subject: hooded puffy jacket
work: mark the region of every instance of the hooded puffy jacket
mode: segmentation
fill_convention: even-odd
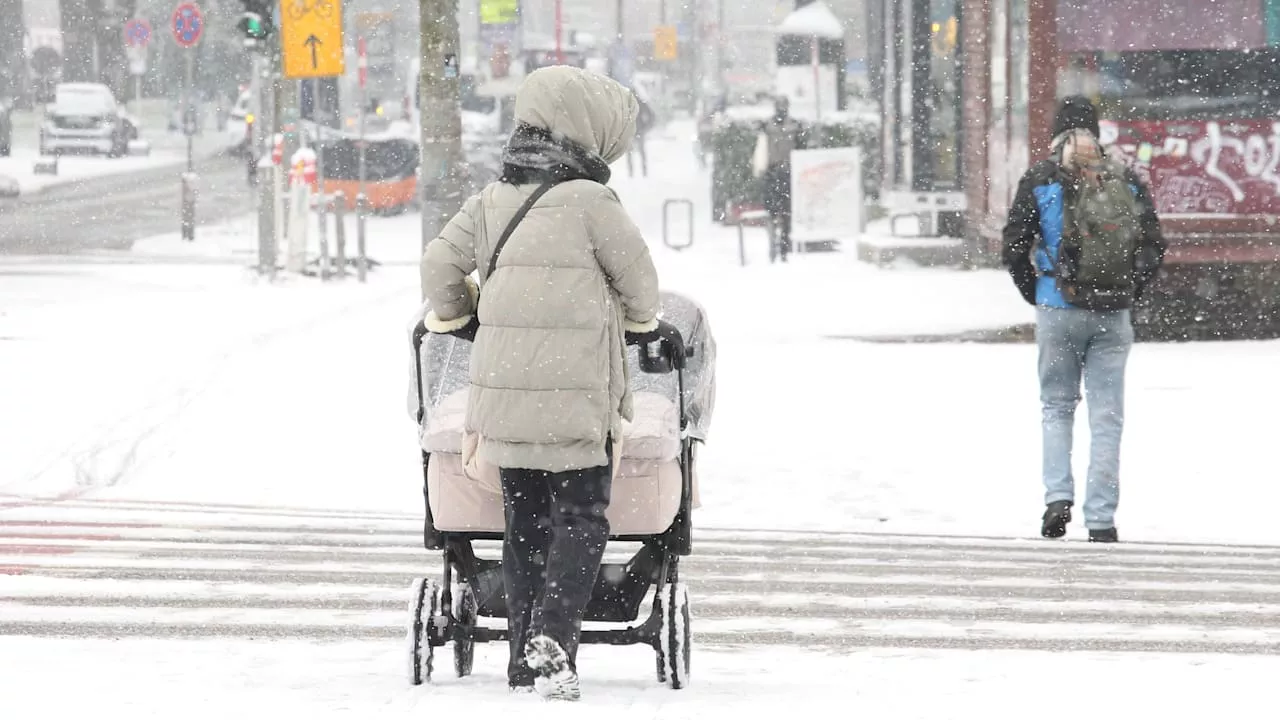
[[[557,184],[535,203],[503,248],[492,277],[484,277],[497,240],[537,184],[494,183],[470,199],[427,248],[421,264],[423,286],[435,322],[456,328],[478,313],[479,324],[472,352],[466,429],[480,434],[480,457],[496,466],[558,472],[606,465],[605,439],[621,437],[622,419],[633,419],[625,356],[624,330],[645,331],[655,327],[659,304],[657,275],[644,239],[612,191],[596,181],[577,179]],[[531,72],[516,95],[515,120],[577,145],[608,165],[626,153],[636,131],[637,104],[633,94],[611,79],[574,68],[559,66]],[[481,277],[478,309],[466,281],[479,268]]]

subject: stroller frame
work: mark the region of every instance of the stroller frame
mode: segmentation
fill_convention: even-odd
[[[640,549],[625,563],[603,563],[582,621],[625,624],[621,629],[582,629],[580,644],[651,645],[657,656],[657,680],[679,690],[688,684],[692,640],[687,586],[680,581],[679,559],[692,553],[691,520],[695,439],[688,435],[684,375],[687,359],[694,355],[676,327],[664,321],[652,335],[627,335],[627,345],[639,346],[641,372],[656,374],[676,373],[681,443],[678,461],[681,473],[681,499],[674,520],[665,531],[655,535],[610,535],[610,542],[641,543]],[[410,653],[410,681],[415,686],[431,680],[435,648],[454,642],[454,671],[459,678],[471,674],[476,643],[509,641],[508,628],[481,628],[479,618],[507,618],[505,596],[501,589],[501,561],[477,558],[472,543],[476,541],[503,541],[503,532],[443,532],[434,526],[427,480],[431,454],[423,450],[424,548],[443,553],[443,578],[440,584],[428,578],[416,578],[410,589],[408,641]],[[414,358],[420,364],[421,345],[428,332],[420,321],[413,331]],[[422,371],[417,369],[418,424],[425,414]],[[495,575],[499,584],[496,592],[478,593],[483,576],[492,581]],[[656,587],[650,612],[641,622],[641,609],[651,587]]]

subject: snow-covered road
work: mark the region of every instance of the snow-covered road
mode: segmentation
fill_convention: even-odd
[[[657,686],[648,649],[588,647],[583,656],[586,703],[555,715],[632,718],[776,717],[811,702],[835,703],[855,717],[1023,719],[1058,692],[1066,709],[1088,688],[1086,709],[1166,719],[1227,714],[1270,697],[1267,681],[1280,669],[1280,549],[1272,518],[1280,489],[1271,479],[1280,342],[1138,345],[1131,360],[1119,546],[1088,544],[1039,540],[1039,417],[1032,345],[866,343],[850,336],[938,333],[1007,327],[1031,317],[1002,272],[872,268],[843,253],[802,256],[787,265],[738,267],[735,233],[699,221],[694,249],[679,254],[660,247],[661,203],[670,196],[706,201],[705,181],[682,139],[656,139],[649,180],[618,177],[614,184],[653,242],[664,284],[704,303],[719,346],[716,416],[699,467],[702,506],[695,514],[695,550],[684,570],[693,594],[694,686],[677,693]],[[255,241],[239,219],[189,245],[167,236],[139,243],[132,251],[62,259],[0,258],[0,707],[14,716],[71,717],[107,709],[141,717],[378,717],[501,712],[527,706],[502,689],[503,648],[482,647],[473,677],[410,690],[402,641],[409,578],[436,568],[437,558],[421,550],[420,465],[407,412],[408,320],[417,304],[418,217],[373,220],[371,255],[385,263],[365,285],[292,279],[266,285],[247,271]]]

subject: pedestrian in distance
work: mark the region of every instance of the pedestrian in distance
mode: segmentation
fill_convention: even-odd
[[[638,154],[639,158],[642,176],[647,178],[647,136],[655,123],[655,116],[651,107],[645,101],[637,99],[638,107],[636,136],[631,148],[626,155],[628,172],[628,177],[634,177],[634,171],[633,156]]]
[[[779,255],[782,262],[787,262],[792,246],[791,240],[792,210],[791,179],[791,157],[794,150],[802,146],[802,127],[789,113],[790,101],[786,96],[776,98],[774,114],[764,125],[758,137],[752,163],[754,175],[761,184],[762,204],[770,218],[772,232],[771,237],[770,260]]]
[[[502,567],[510,636],[508,683],[513,692],[535,690],[546,698],[576,700],[580,696],[577,655],[583,615],[596,582],[610,528],[605,514],[610,502],[616,440],[633,413],[625,351],[627,332],[652,337],[658,327],[658,278],[645,240],[610,188],[610,165],[627,152],[635,133],[638,105],[631,91],[604,76],[568,66],[550,66],[529,74],[515,95],[516,125],[504,151],[502,177],[468,200],[426,249],[420,268],[429,311],[424,322],[429,331],[473,336],[466,430],[479,436],[478,458],[499,468],[504,502],[505,524]]]
[[[1124,419],[1124,384],[1127,361],[1134,339],[1130,310],[1157,276],[1166,247],[1149,189],[1132,170],[1110,157],[1101,145],[1097,110],[1086,97],[1067,97],[1056,112],[1049,157],[1030,168],[1021,179],[1003,233],[1003,261],[1025,301],[1036,306],[1036,331],[1042,423],[1042,474],[1046,504],[1040,533],[1046,538],[1062,538],[1071,519],[1075,496],[1072,456],[1074,416],[1083,379],[1091,436],[1084,515],[1090,542],[1117,542],[1115,520],[1120,488],[1120,450]]]

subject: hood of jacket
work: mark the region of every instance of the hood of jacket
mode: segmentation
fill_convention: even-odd
[[[529,74],[517,92],[514,114],[515,121],[546,130],[556,137],[566,139],[599,156],[607,165],[619,159],[629,150],[636,131],[638,103],[633,93],[619,83],[602,75],[570,66],[553,66],[539,69]]]

